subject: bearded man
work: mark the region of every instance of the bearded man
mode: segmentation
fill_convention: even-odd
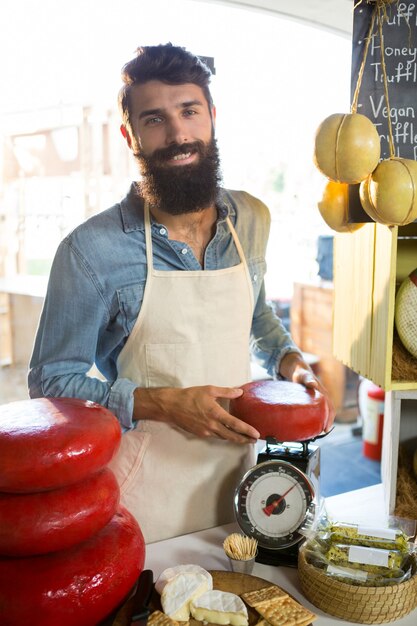
[[[288,333],[264,299],[265,254],[270,224],[269,210],[261,201],[242,191],[222,189],[218,151],[214,134],[216,114],[209,89],[210,71],[200,59],[183,48],[168,44],[138,48],[136,57],[124,66],[119,101],[123,122],[121,130],[138,164],[141,176],[120,203],[86,221],[66,237],[60,245],[55,257],[31,363],[29,380],[30,396],[70,396],[97,402],[115,412],[124,431],[121,448],[112,465],[121,486],[122,503],[137,517],[147,543],[233,521],[233,493],[240,476],[255,463],[254,446],[260,433],[228,412],[228,401],[242,394],[240,386],[251,380],[249,347],[273,378],[281,377],[323,390]],[[106,380],[87,375],[94,363]]]

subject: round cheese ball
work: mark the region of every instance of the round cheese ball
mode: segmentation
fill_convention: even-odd
[[[84,541],[103,528],[115,514],[118,507],[120,491],[116,478],[110,469],[103,468],[84,480],[72,485],[49,491],[29,494],[0,494],[0,555],[15,556],[27,556],[52,552],[65,549]]]
[[[411,355],[417,358],[417,269],[415,269],[401,284],[397,293],[395,303],[395,325],[401,342]]]
[[[32,626],[91,626],[98,623],[112,613],[126,598],[144,567],[145,547],[143,536],[137,522],[126,509],[120,508],[110,522],[98,533],[88,540],[70,549],[39,556],[24,558],[0,558],[0,608],[8,626],[21,626],[25,624]]]
[[[104,466],[109,462],[120,445],[121,429],[117,419],[110,411],[96,403],[70,398],[42,398],[10,403],[0,406],[0,492],[26,493],[57,488],[78,482]]]
[[[328,181],[324,189],[323,195],[321,200],[318,204],[319,212],[328,226],[337,232],[343,233],[346,232],[354,232],[364,225],[361,223],[349,223],[348,218],[349,200],[348,185],[344,183],[339,183],[332,181]]]
[[[272,437],[279,442],[308,440],[320,434],[325,429],[329,416],[327,403],[323,395],[315,390],[309,390],[301,384],[284,381],[262,380],[248,383],[241,387],[244,391],[243,395],[230,401],[230,413],[257,429],[260,434],[261,439]]]
[[[380,156],[380,139],[375,125],[365,116],[361,114],[354,113],[350,114],[332,114],[322,122],[317,130],[315,140],[314,160],[317,167],[325,176],[334,181],[351,184],[359,183],[367,177],[377,166]]]
[[[360,198],[363,209],[374,221],[387,225],[405,225],[417,219],[417,161],[393,157],[381,162],[367,179],[360,184]]]

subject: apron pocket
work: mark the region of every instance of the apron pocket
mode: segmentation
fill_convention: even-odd
[[[151,439],[151,433],[140,431],[137,429],[123,433],[119,451],[109,464],[109,468],[114,472],[120,488],[121,496],[127,490],[134,479],[142,464]]]
[[[181,386],[177,377],[176,366],[176,344],[147,344],[145,348],[146,352],[147,378],[147,387],[179,387]]]

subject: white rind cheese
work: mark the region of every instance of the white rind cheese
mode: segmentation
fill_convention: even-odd
[[[247,609],[240,597],[232,593],[215,590],[211,590],[193,599],[190,605],[191,614],[196,620],[223,625],[231,624],[233,626],[248,626],[248,616]]]
[[[161,598],[161,602],[163,610],[168,616],[177,621],[188,621],[190,614],[190,605],[191,601],[209,590],[209,581],[205,575],[197,573],[186,573],[178,574],[166,583],[162,591]]]
[[[194,574],[199,574],[203,575],[207,578],[208,584],[208,590],[211,590],[213,587],[213,582],[211,574],[206,570],[198,565],[190,564],[182,564],[169,568],[165,569],[160,575],[157,580],[155,584],[155,588],[157,592],[161,595],[164,587],[172,579],[179,574],[189,573]]]

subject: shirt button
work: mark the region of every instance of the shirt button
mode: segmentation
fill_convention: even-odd
[[[165,235],[167,231],[166,230],[166,229],[162,227],[159,231],[159,232],[161,235]]]
[[[188,253],[188,252],[187,248],[183,248],[181,251],[182,254],[184,255]]]
[[[257,278],[257,274],[254,274],[253,278],[254,282],[256,282],[258,277]]]

